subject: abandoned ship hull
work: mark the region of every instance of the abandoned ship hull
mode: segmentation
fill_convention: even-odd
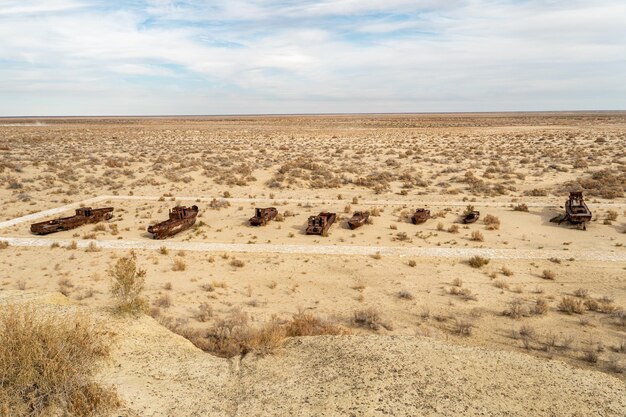
[[[114,216],[112,214],[113,208],[106,208],[102,209],[91,210],[92,215],[88,216],[78,215],[51,220],[32,224],[30,229],[33,234],[40,235],[45,235],[53,233],[75,229],[86,224],[92,224],[109,220]]]
[[[175,222],[168,221],[149,227],[148,232],[152,234],[154,239],[164,239],[175,235],[181,232],[190,228],[195,224],[196,219],[195,217],[191,219],[180,220]]]

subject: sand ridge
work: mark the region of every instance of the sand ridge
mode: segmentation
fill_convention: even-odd
[[[497,416],[520,415],[547,416],[622,416],[626,411],[626,385],[613,377],[595,372],[575,369],[558,361],[544,361],[522,354],[456,346],[426,338],[377,336],[324,337],[308,337],[289,339],[280,355],[261,357],[251,355],[230,360],[213,357],[197,349],[186,340],[166,330],[150,317],[131,319],[112,315],[103,309],[82,307],[67,302],[62,295],[11,291],[2,291],[0,295],[0,303],[30,303],[50,314],[88,314],[99,320],[112,333],[113,351],[99,377],[102,382],[115,384],[129,415],[148,416],[273,416],[282,415],[305,416],[381,416],[385,415],[406,416]]]

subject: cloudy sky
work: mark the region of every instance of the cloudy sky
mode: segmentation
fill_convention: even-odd
[[[0,116],[23,115],[104,115],[405,112],[626,109],[626,0],[566,0],[227,0],[0,0]]]

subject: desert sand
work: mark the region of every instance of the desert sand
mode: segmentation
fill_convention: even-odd
[[[73,305],[103,316],[115,329],[117,319],[105,315],[111,303],[107,270],[119,258],[134,252],[138,265],[146,270],[146,292],[153,316],[129,321],[122,328],[115,360],[135,362],[132,368],[108,373],[106,379],[123,388],[129,408],[140,415],[177,415],[186,400],[158,385],[178,381],[180,391],[207,400],[185,415],[202,415],[213,407],[214,415],[380,415],[397,410],[397,415],[509,415],[531,410],[538,415],[623,415],[626,356],[626,199],[626,113],[533,113],[515,114],[306,116],[0,120],[0,242],[0,295],[63,293]],[[235,311],[244,312],[254,326],[285,319],[304,311],[349,329],[352,335],[287,339],[283,353],[226,360],[203,352],[158,324],[177,331],[209,328]],[[44,236],[30,234],[30,223],[67,215],[82,205],[115,207],[112,221]],[[167,218],[168,208],[196,204],[201,210],[195,227],[163,242],[151,239],[146,226]],[[585,230],[548,221],[562,211],[569,190],[583,190],[594,217]],[[321,211],[335,211],[339,218],[326,237],[305,235],[306,218]],[[247,224],[255,207],[275,206],[284,218],[255,229]],[[345,223],[355,210],[371,210],[373,223],[351,231]],[[434,218],[415,226],[408,219],[417,207],[429,208]],[[354,320],[356,312],[375,311],[379,325],[364,327]],[[464,226],[459,219],[469,204],[482,213],[479,222]],[[172,362],[162,375],[145,364],[153,359]],[[475,255],[490,262],[476,269],[467,263]],[[142,391],[148,382],[156,387],[150,395]],[[226,399],[209,392],[213,385]],[[172,346],[174,358],[162,356]],[[487,215],[498,220],[485,224]]]

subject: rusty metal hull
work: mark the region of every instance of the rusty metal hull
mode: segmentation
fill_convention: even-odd
[[[582,227],[586,231],[586,223],[592,220],[592,214],[585,202],[583,197],[582,192],[571,192],[569,198],[565,204],[565,214],[554,217],[551,221],[560,224],[565,221]]]
[[[61,231],[70,230],[81,226],[85,224],[91,224],[112,219],[113,207],[94,209],[90,207],[85,207],[83,208],[76,209],[76,214],[73,216],[62,218],[32,224],[30,229],[32,233],[39,235],[44,235]]]
[[[573,200],[568,200],[565,205],[566,215],[568,221],[572,223],[585,223],[591,221],[592,217],[592,213],[591,212],[584,201],[576,202],[571,201]]]
[[[306,229],[306,234],[311,235],[326,235],[331,225],[335,222],[336,218],[336,213],[322,212],[317,216],[310,216],[308,220],[308,225]]]
[[[355,211],[357,212],[354,212],[352,217],[350,218],[348,222],[348,226],[353,230],[358,228],[362,226],[366,223],[369,218],[370,214],[369,212]]]
[[[263,226],[276,217],[278,213],[277,209],[273,207],[268,208],[255,208],[255,216],[249,219],[250,225],[255,226]]]
[[[147,231],[152,234],[154,239],[164,239],[175,235],[189,228],[195,224],[196,219],[198,212],[198,207],[195,205],[191,207],[184,207],[178,206],[169,211],[169,219],[165,221],[148,227]]]
[[[425,222],[432,217],[430,215],[430,210],[419,208],[420,209],[416,209],[415,213],[412,215],[411,220],[413,224],[420,224]]]
[[[471,211],[471,212],[465,215],[463,219],[463,223],[466,224],[474,223],[475,222],[479,219],[480,213],[479,211]]]

